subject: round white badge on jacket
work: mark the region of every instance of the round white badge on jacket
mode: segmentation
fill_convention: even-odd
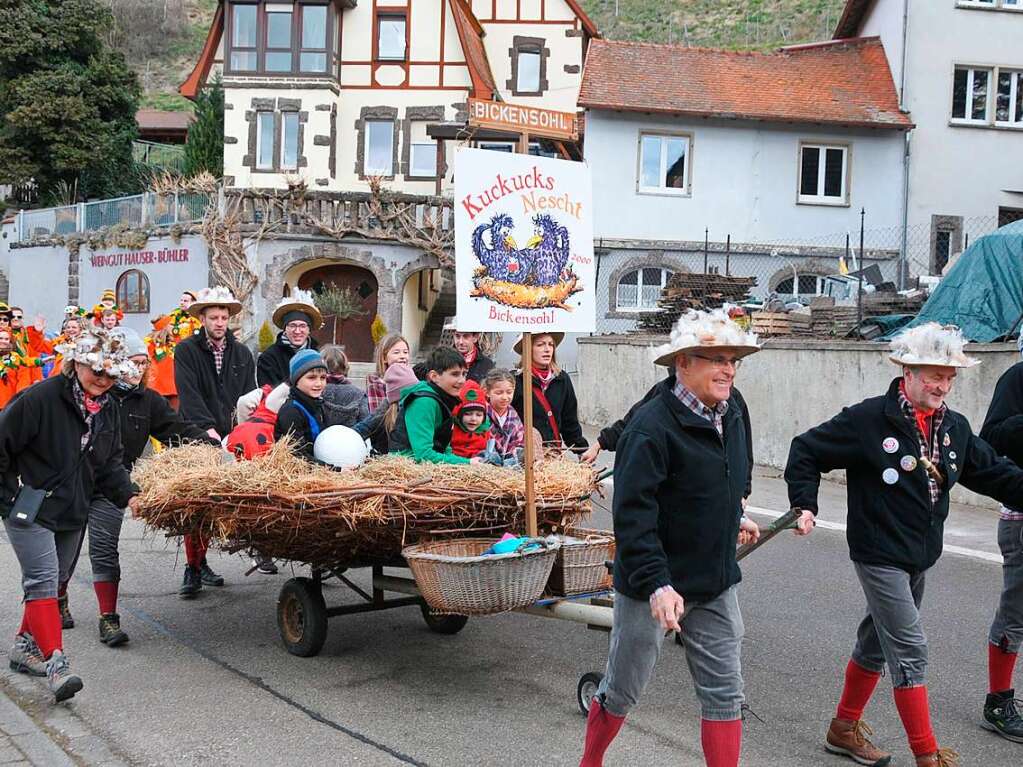
[[[910,455],[906,455],[901,458],[900,463],[901,468],[905,471],[910,472],[914,471],[918,463],[916,458]]]
[[[884,439],[882,443],[882,447],[885,452],[889,454],[894,454],[898,449],[899,445],[898,441],[895,437],[891,436]]]
[[[894,485],[898,480],[899,476],[897,471],[893,468],[889,468],[884,470],[882,474],[882,478],[885,483],[889,485]]]

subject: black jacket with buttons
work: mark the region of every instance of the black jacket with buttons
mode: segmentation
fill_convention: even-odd
[[[1023,361],[1011,367],[1001,376],[996,385],[986,418],[980,432],[980,437],[986,441],[1000,454],[1010,459],[1017,465],[1023,467]],[[1023,497],[1005,505],[1014,511],[1023,512]]]
[[[974,435],[965,416],[948,409],[943,417],[938,436],[941,457],[939,467],[944,479],[939,500],[932,504],[926,471],[921,463],[917,427],[907,419],[899,403],[900,378],[896,378],[885,396],[872,398],[846,408],[829,421],[798,436],[792,442],[785,473],[791,507],[817,511],[818,489],[822,473],[839,469],[846,469],[848,502],[847,535],[851,559],[859,563],[897,567],[913,574],[929,569],[942,554],[943,526],[949,512],[949,491],[956,483],[1005,503],[1023,498],[1023,470],[1001,457],[982,439]],[[891,437],[897,444],[894,451],[886,450],[884,444]],[[908,469],[901,464],[904,457],[911,458]],[[884,474],[895,482],[885,482]]]
[[[614,529],[617,545],[614,573],[614,589],[632,598],[646,600],[658,587],[670,585],[687,600],[708,602],[742,579],[735,555],[744,495],[749,474],[748,411],[733,394],[723,420],[723,438],[710,421],[693,412],[677,398],[666,380],[657,385],[657,395],[637,410],[616,444],[615,485],[613,504]]]
[[[115,386],[109,391],[119,404],[121,435],[124,451],[123,461],[126,468],[130,471],[141,456],[150,437],[173,447],[185,440],[220,446],[218,442],[207,435],[205,430],[184,422],[170,406],[166,399],[155,391],[147,388],[136,388],[125,391]]]
[[[252,354],[247,347],[236,340],[232,332],[227,333],[222,369],[218,375],[212,351],[209,346],[205,329],[178,344],[175,349],[174,375],[179,397],[179,412],[183,420],[204,430],[215,429],[222,438],[227,436],[233,427],[236,404],[239,397],[255,388],[255,366]]]

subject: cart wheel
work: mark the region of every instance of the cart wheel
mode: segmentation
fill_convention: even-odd
[[[599,672],[588,672],[580,678],[577,688],[577,700],[580,710],[584,715],[588,715],[590,706],[593,699],[596,696],[599,685],[604,678],[604,674]]]
[[[325,604],[320,587],[307,577],[296,577],[287,581],[281,589],[277,604],[277,623],[282,640],[289,653],[302,657],[312,657],[319,653],[326,639],[328,618]]]
[[[449,614],[439,614],[432,611],[425,602],[421,606],[422,615],[429,629],[433,632],[444,635],[453,635],[459,633],[465,626],[468,620],[468,616]]]

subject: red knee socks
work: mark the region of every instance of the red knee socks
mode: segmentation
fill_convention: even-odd
[[[587,722],[584,751],[579,767],[602,767],[604,754],[624,723],[625,717],[615,716],[607,712],[598,700],[594,699],[590,706]]]
[[[701,725],[701,741],[707,767],[738,767],[740,754],[742,737],[742,719],[720,721],[703,719]]]
[[[61,618],[56,598],[45,599],[33,600],[25,602],[25,613],[31,633],[41,651],[44,658],[49,659],[54,650],[62,649]]]
[[[911,750],[915,756],[922,756],[936,753],[938,749],[937,742],[932,730],[930,718],[927,686],[917,686],[901,688],[895,688],[894,693],[895,702],[906,732]]]
[[[858,721],[862,719],[864,711],[875,689],[881,674],[877,672],[869,671],[850,659],[845,672],[845,684],[836,714],[837,718],[845,720]]]
[[[116,613],[117,607],[118,581],[95,581],[93,585],[97,598],[101,615]]]
[[[186,560],[188,565],[196,568],[200,567],[206,556],[207,546],[207,542],[203,536],[196,534],[189,534],[184,536],[184,545],[186,556]]]
[[[1004,651],[999,647],[989,643],[988,648],[989,678],[989,692],[994,693],[1004,692],[1013,688],[1012,680],[1017,654]]]

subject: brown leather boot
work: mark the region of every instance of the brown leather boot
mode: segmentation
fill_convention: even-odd
[[[959,755],[954,751],[950,749],[940,749],[935,753],[916,757],[916,767],[959,767]]]
[[[868,725],[861,720],[856,721],[844,719],[833,718],[826,736],[825,749],[830,753],[847,756],[859,764],[871,767],[886,767],[891,761],[891,754],[881,751],[872,744],[867,736],[873,734]]]

